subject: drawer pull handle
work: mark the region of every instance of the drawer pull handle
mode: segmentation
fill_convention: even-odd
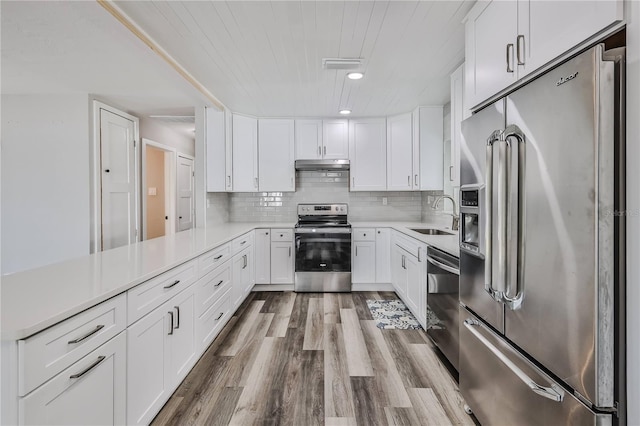
[[[80,372],[69,376],[70,379],[77,379],[81,377],[99,365],[106,357],[104,356],[99,356],[97,360],[91,365],[87,367],[87,368]]]
[[[216,287],[220,286],[223,282],[223,280],[221,280],[216,284],[213,286]]]
[[[213,259],[215,260],[218,260],[222,258],[223,256],[222,254],[217,256]]]
[[[169,289],[180,283],[180,280],[176,280],[175,282],[169,285],[165,286],[164,285],[164,289]]]
[[[88,338],[104,328],[104,325],[99,325],[94,329],[92,330],[83,336],[72,340],[68,341],[68,344],[75,344],[80,342]]]
[[[241,242],[240,245],[244,245],[247,241],[245,240]]]
[[[216,319],[215,320],[217,321],[222,318],[222,317],[224,314],[225,313],[220,313]]]

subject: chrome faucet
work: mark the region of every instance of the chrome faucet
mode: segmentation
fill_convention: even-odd
[[[456,203],[454,198],[448,195],[442,195],[437,197],[432,206],[433,209],[437,209],[444,198],[445,199],[450,199],[453,205],[452,218],[452,230],[456,230],[456,232],[459,228],[459,214],[456,213]]]

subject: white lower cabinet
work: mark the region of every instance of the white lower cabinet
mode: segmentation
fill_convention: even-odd
[[[352,283],[372,283],[376,282],[376,271],[375,267],[376,251],[376,245],[375,241],[354,241],[352,244]]]
[[[255,280],[256,284],[269,284],[271,281],[271,229],[255,229]]]
[[[396,292],[414,315],[422,327],[426,329],[427,289],[426,256],[426,244],[402,234],[400,236],[394,235],[393,239],[391,268],[392,278],[392,283]]]
[[[377,228],[375,238],[375,281],[378,283],[391,283],[391,261],[390,228]]]
[[[270,250],[271,252],[271,284],[291,284],[294,282],[293,269],[293,242],[289,241],[281,241],[279,242],[272,242]]]
[[[126,423],[126,376],[127,372],[126,355],[126,332],[122,332],[69,367],[37,389],[19,400],[19,423],[25,425],[42,425],[46,424],[69,425],[118,425]]]
[[[195,347],[195,287],[191,286],[172,298],[128,328],[127,335],[127,424],[148,424],[162,407],[175,388],[188,372],[197,359]]]
[[[204,352],[218,334],[222,327],[233,312],[231,304],[231,289],[227,288],[218,301],[201,315],[196,321],[196,336],[198,352],[200,353]]]
[[[232,286],[231,293],[233,310],[237,309],[252,289],[255,282],[253,268],[254,268],[253,257],[253,247],[248,247],[234,256],[232,262]]]

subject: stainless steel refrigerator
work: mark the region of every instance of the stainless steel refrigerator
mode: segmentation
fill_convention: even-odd
[[[624,49],[607,50],[599,44],[562,64],[464,121],[461,149],[460,312],[460,389],[463,397],[482,425],[589,425],[624,424],[624,192],[623,121]]]

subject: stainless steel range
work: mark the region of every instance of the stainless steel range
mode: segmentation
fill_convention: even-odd
[[[295,227],[295,292],[351,292],[351,226],[347,220],[348,208],[347,204],[298,204],[298,222]]]

